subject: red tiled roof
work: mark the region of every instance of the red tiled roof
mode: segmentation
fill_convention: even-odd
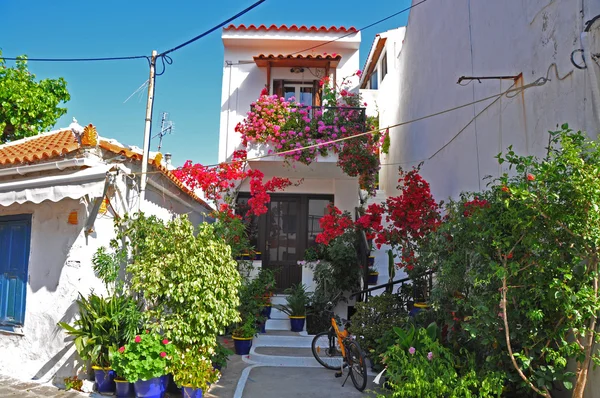
[[[0,147],[0,165],[13,165],[36,162],[42,160],[48,160],[63,156],[81,148],[80,144],[71,130],[64,130],[53,133],[36,136],[13,144],[9,143]],[[196,201],[210,209],[210,206],[182,183],[173,173],[161,164],[150,158],[149,163],[153,165],[160,173],[173,182],[177,187]],[[116,154],[123,155],[130,159],[137,161],[142,161],[142,154],[100,138],[98,146],[101,148]]]
[[[26,139],[14,144],[9,143],[0,147],[0,165],[6,165],[26,163],[30,163],[38,161],[62,156],[79,148],[79,144],[73,133],[69,129],[52,134],[46,134],[30,139]]]
[[[331,54],[321,55],[310,55],[295,54],[297,55],[291,54],[276,54],[278,55],[271,54],[265,55],[267,54],[260,54],[254,57],[255,58],[268,60],[281,59],[297,59],[301,60],[305,59],[326,60],[341,60],[341,55],[336,54],[335,57]]]
[[[183,191],[195,200],[210,209],[210,207],[207,203],[195,194],[192,190],[187,187],[169,170],[160,163],[150,159],[149,163],[153,165],[167,178]],[[142,154],[130,150],[130,149],[117,145],[105,140],[100,140],[99,145],[101,148],[119,155],[123,155],[132,160],[142,160]]]
[[[222,29],[225,31],[274,31],[297,32],[312,32],[335,33],[355,33],[359,31],[354,27],[349,27],[347,28],[343,26],[338,27],[334,26],[329,27],[323,26],[319,27],[315,26],[308,26],[304,25],[298,26],[294,24],[288,27],[287,25],[277,25],[273,24],[268,27],[264,24],[257,26],[253,24],[247,26],[243,24],[237,26],[232,24]]]

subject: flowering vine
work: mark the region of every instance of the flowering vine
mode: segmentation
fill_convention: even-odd
[[[373,193],[379,168],[379,149],[381,142],[379,133],[365,135],[347,140],[335,142],[340,139],[352,137],[374,127],[366,121],[364,105],[359,95],[350,92],[350,79],[355,76],[360,77],[362,71],[357,71],[351,76],[344,79],[339,87],[333,87],[329,77],[322,78],[320,82],[322,89],[322,107],[312,107],[308,104],[302,104],[293,98],[287,99],[274,95],[268,95],[265,88],[258,99],[251,104],[251,109],[244,120],[236,126],[235,131],[241,134],[242,143],[245,147],[249,145],[264,144],[271,146],[270,153],[286,152],[282,155],[287,163],[298,162],[308,165],[317,160],[319,155],[327,156],[331,150],[338,155],[338,165],[348,176],[357,177],[363,188]]]

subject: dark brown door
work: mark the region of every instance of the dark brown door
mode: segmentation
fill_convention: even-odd
[[[306,245],[305,238],[306,233],[302,233],[306,228],[301,212],[301,201],[299,196],[273,196],[269,205],[266,220],[265,241],[266,255],[262,265],[275,271],[277,291],[281,291],[293,285],[301,283],[302,273],[301,267],[297,262],[302,259]]]

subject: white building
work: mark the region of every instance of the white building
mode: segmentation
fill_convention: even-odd
[[[219,161],[230,159],[233,151],[240,148],[240,134],[234,131],[236,125],[244,119],[253,101],[257,99],[264,88],[270,93],[287,98],[294,97],[305,105],[321,106],[319,80],[327,75],[339,85],[343,78],[355,74],[359,67],[360,33],[354,28],[337,27],[277,26],[232,25],[223,29],[224,59],[219,156]],[[277,276],[279,289],[301,282],[312,285],[312,274],[302,270],[297,261],[303,259],[304,250],[313,242],[320,230],[318,219],[325,214],[327,204],[332,200],[339,209],[349,211],[353,214],[359,203],[359,186],[357,178],[348,177],[336,166],[337,156],[331,154],[308,166],[298,164],[294,167],[286,167],[282,157],[270,157],[250,162],[251,167],[260,169],[267,178],[274,176],[287,177],[294,181],[304,179],[300,185],[290,187],[283,193],[273,194],[268,213],[258,225],[258,232],[254,239],[255,247],[263,253],[261,266],[281,269]],[[249,158],[266,153],[263,148],[249,148]],[[354,91],[357,91],[358,79],[354,78]],[[241,191],[249,192],[249,188],[246,184]],[[277,232],[271,227],[275,225],[279,228]]]
[[[85,296],[92,290],[101,294],[105,287],[93,273],[91,259],[98,247],[107,245],[115,235],[113,218],[138,211],[138,192],[142,157],[140,148],[123,146],[115,141],[99,137],[92,124],[84,128],[74,124],[69,128],[0,145],[0,359],[0,373],[22,379],[62,382],[63,378],[75,375],[80,364],[73,343],[56,323],[62,321],[71,323],[79,310],[74,302],[80,292]],[[181,184],[162,162],[160,154],[151,154],[147,190],[141,210],[165,220],[186,213],[194,225],[202,222],[210,206]]]
[[[512,98],[493,99],[419,121],[390,129],[391,147],[389,156],[382,160],[381,186],[389,196],[395,194],[397,167],[410,168],[423,161],[422,174],[430,183],[434,195],[439,201],[462,192],[485,189],[483,178],[488,175],[497,176],[504,171],[493,157],[510,145],[521,154],[543,155],[548,142],[548,131],[566,122],[574,129],[584,130],[594,137],[600,128],[600,68],[591,55],[600,53],[599,20],[585,33],[586,23],[600,13],[600,2],[569,0],[543,0],[499,2],[460,0],[453,2],[427,2],[411,10],[407,27],[383,33],[376,38],[368,61],[379,74],[377,101],[383,127],[416,119],[500,93],[512,87],[521,87],[546,76],[551,80],[542,86],[530,88]],[[361,87],[368,88],[373,75],[366,70],[361,81]],[[381,80],[381,63],[387,55],[387,76]],[[582,53],[588,69],[577,69],[570,60],[582,65]],[[390,33],[393,37],[394,48],[390,48]],[[382,40],[387,37],[387,42],[381,46]]]

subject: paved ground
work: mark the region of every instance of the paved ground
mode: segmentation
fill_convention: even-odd
[[[34,382],[26,382],[20,381],[4,376],[0,375],[0,398],[42,398],[40,397],[49,398],[59,397],[62,398],[79,398],[84,397],[87,395],[74,391],[62,391],[51,385],[46,385]]]
[[[243,398],[336,398],[373,397],[374,393],[366,391],[373,388],[372,383],[368,383],[367,390],[363,393],[357,391],[349,378],[343,388],[342,385],[347,373],[341,378],[334,378],[335,371],[322,368],[265,367],[259,366],[254,368],[250,372],[243,391]]]

